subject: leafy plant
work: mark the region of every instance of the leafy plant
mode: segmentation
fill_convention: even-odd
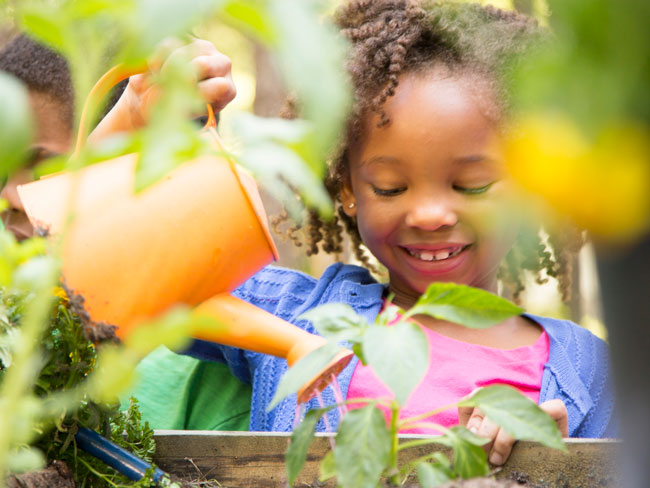
[[[155,448],[152,429],[142,419],[135,399],[131,399],[130,407],[121,413],[116,402],[97,403],[84,395],[78,406],[57,419],[53,428],[48,428],[49,422],[41,417],[38,428],[45,434],[36,439],[34,445],[39,447],[48,460],[57,459],[66,461],[72,468],[79,486],[149,486],[151,480],[144,480],[137,484],[111,469],[92,456],[75,448],[74,435],[80,426],[97,430],[115,443],[147,461],[151,461]],[[51,399],[52,393],[72,391],[83,383],[96,366],[98,349],[85,336],[81,319],[71,309],[70,304],[62,289],[57,289],[55,300],[41,344],[41,360],[33,392],[36,398]],[[0,291],[0,348],[0,383],[13,363],[13,350],[21,331],[21,319],[30,298],[30,293],[12,293],[3,288]],[[22,471],[18,465],[15,471]],[[31,451],[38,457],[37,451]]]
[[[369,324],[346,304],[329,304],[312,310],[301,317],[311,321],[329,343],[302,360],[314,368],[323,367],[340,349],[339,342],[347,342],[365,365],[369,365],[394,394],[394,399],[351,399],[338,406],[365,404],[362,408],[353,409],[343,416],[336,435],[334,450],[323,459],[321,466],[321,480],[336,476],[338,486],[375,488],[384,475],[394,484],[401,485],[415,470],[422,487],[434,487],[451,480],[485,475],[489,473],[488,457],[482,447],[488,440],[477,436],[462,426],[446,427],[424,420],[441,411],[460,406],[477,407],[515,438],[536,441],[550,447],[565,449],[559,430],[553,420],[532,401],[510,386],[498,385],[482,388],[470,397],[415,417],[400,419],[400,410],[426,372],[429,360],[427,339],[420,327],[408,319],[421,314],[458,323],[471,328],[487,328],[522,312],[520,308],[504,299],[482,290],[452,283],[433,283],[410,310],[403,312],[393,305],[385,307],[373,324]],[[334,405],[327,408],[309,411],[295,430],[286,456],[289,485],[293,484],[302,467],[318,421]],[[290,369],[281,381],[270,408],[310,378],[310,368],[303,368],[299,362]],[[398,466],[398,454],[403,450],[429,444],[439,444],[451,448],[453,455],[451,460],[439,452],[428,454],[403,466]],[[398,435],[402,430],[424,425],[441,432],[441,436],[399,442]],[[390,409],[390,421],[388,426],[379,405]]]
[[[120,64],[127,70],[143,70],[161,40],[171,37],[187,41],[193,26],[216,17],[257,38],[279,57],[287,82],[300,99],[299,119],[288,121],[241,115],[238,122],[244,146],[240,154],[232,155],[263,179],[270,192],[290,202],[294,215],[300,213],[292,190],[302,192],[305,201],[326,215],[332,213],[329,198],[321,183],[328,157],[346,115],[350,92],[343,68],[344,43],[320,17],[320,1],[260,0],[163,0],[26,0],[19,2],[0,2],[1,18],[62,54],[69,63],[75,94],[75,125],[81,126],[81,108],[95,83],[110,67]],[[96,350],[80,333],[78,318],[54,291],[60,283],[59,249],[38,238],[19,243],[0,228],[0,282],[6,302],[0,335],[0,487],[9,473],[37,469],[45,464],[46,457],[68,452],[75,423],[100,429],[107,435],[111,418],[117,431],[124,430],[126,420],[116,414],[112,399],[129,385],[136,361],[161,344],[178,347],[189,337],[198,319],[186,309],[178,309],[139,328],[120,347],[107,344]],[[182,163],[202,153],[216,154],[213,146],[207,144],[190,120],[202,103],[187,60],[179,60],[155,78],[164,88],[147,127],[129,134],[113,137],[90,149],[82,143],[74,156],[63,155],[48,165],[50,171],[71,170],[128,153],[139,153],[135,187],[142,190]],[[34,131],[26,89],[7,76],[0,76],[0,172],[5,178],[25,164]],[[100,113],[101,103],[93,96],[87,123],[92,124]],[[127,421],[145,440],[147,428],[137,428],[136,416]],[[100,478],[106,473],[90,462],[86,468]],[[319,56],[313,56],[313,45],[319,46]],[[14,314],[20,315],[20,327],[16,325]]]

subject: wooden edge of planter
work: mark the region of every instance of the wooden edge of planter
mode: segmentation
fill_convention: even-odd
[[[155,438],[157,447],[154,460],[162,469],[183,479],[203,481],[216,480],[224,487],[249,487],[272,488],[286,486],[284,456],[290,437],[290,433],[155,430]],[[620,478],[616,472],[616,461],[619,441],[595,439],[566,439],[568,453],[544,447],[532,442],[521,441],[516,444],[508,461],[497,473],[497,478],[508,478],[544,487],[618,487]],[[330,449],[331,434],[318,433],[312,444],[303,469],[295,486],[306,486],[329,487],[334,483],[318,483],[319,463]],[[447,448],[435,445],[428,445],[405,450],[401,462],[408,461],[435,450],[449,453]],[[424,436],[402,435],[401,440],[411,440]]]

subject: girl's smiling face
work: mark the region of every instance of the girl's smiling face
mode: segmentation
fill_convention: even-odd
[[[409,308],[433,281],[454,282],[496,291],[496,277],[499,264],[511,246],[518,230],[499,142],[500,136],[496,123],[486,115],[491,95],[479,77],[470,74],[454,75],[434,69],[423,74],[404,74],[394,95],[382,106],[391,123],[384,127],[377,128],[378,115],[373,115],[364,121],[363,136],[349,153],[349,181],[342,187],[341,195],[344,211],[356,219],[359,231],[365,245],[389,271],[391,292],[395,293],[395,304]]]

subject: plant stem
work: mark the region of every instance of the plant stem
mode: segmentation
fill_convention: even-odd
[[[400,408],[399,404],[394,401],[391,404],[391,418],[390,433],[392,441],[389,464],[389,474],[391,483],[395,484],[399,484],[400,480],[398,466],[398,448],[399,446],[398,431]]]
[[[426,445],[430,444],[439,443],[438,435],[437,437],[423,439],[419,439],[403,443],[398,446],[398,451],[414,447],[417,447],[422,445]]]
[[[388,408],[392,408],[392,400],[387,397],[378,398],[362,397],[357,398],[352,398],[338,404],[336,405],[353,405],[359,403],[366,403],[364,404],[375,403],[381,405]]]
[[[400,421],[399,429],[402,430],[410,427],[418,421],[434,415],[438,413],[442,412],[451,408],[457,407],[457,403],[452,403],[432,410],[416,416],[405,418]]]
[[[400,470],[400,477],[405,481],[411,472],[416,468],[418,464],[427,460],[435,457],[438,451],[424,455],[410,462],[403,466]]]
[[[444,434],[448,429],[439,424],[432,422],[419,422],[415,423],[410,423],[408,428],[415,429],[421,429],[425,428],[428,429],[432,429],[440,432],[440,434]]]

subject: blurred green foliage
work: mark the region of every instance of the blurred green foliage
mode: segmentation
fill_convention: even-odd
[[[244,146],[235,156],[261,177],[272,193],[295,202],[294,189],[302,193],[304,201],[331,215],[331,203],[320,182],[346,113],[350,93],[343,70],[345,46],[321,16],[323,5],[318,1],[190,0],[23,0],[16,2],[5,0],[0,3],[3,25],[17,28],[61,53],[69,62],[75,94],[75,126],[84,133],[96,120],[103,104],[91,99],[88,127],[81,127],[81,109],[100,75],[118,64],[126,71],[143,70],[161,42],[171,37],[189,43],[192,33],[219,22],[224,30],[255,38],[276,56],[289,88],[296,93],[299,103],[299,119],[289,121],[242,116]],[[141,328],[120,347],[102,347],[98,354],[80,333],[78,321],[53,293],[60,271],[56,248],[39,239],[17,243],[8,232],[0,229],[0,244],[6,252],[0,254],[0,280],[4,296],[22,293],[21,320],[8,320],[0,332],[0,357],[3,363],[0,387],[0,487],[8,472],[36,468],[45,461],[41,452],[33,448],[34,442],[48,430],[59,440],[42,437],[42,446],[49,454],[68,449],[74,424],[106,429],[106,419],[114,419],[117,431],[133,428],[146,438],[147,430],[138,425],[137,416],[122,420],[110,407],[112,399],[129,383],[135,362],[161,343],[179,347],[199,320],[187,310],[177,310]],[[48,168],[72,170],[133,151],[140,154],[135,189],[144,190],[173,168],[200,154],[219,154],[205,141],[191,119],[202,103],[187,60],[177,59],[154,80],[164,88],[147,128],[105,140],[96,147],[82,147],[74,157],[61,156]],[[26,161],[33,133],[25,89],[5,75],[0,78],[0,169],[8,175]],[[89,463],[85,468],[98,475],[97,467]],[[5,306],[7,318],[14,312]],[[49,257],[41,255],[48,247]]]
[[[43,451],[21,449],[11,457],[11,469],[17,472],[28,471],[47,460],[58,459],[67,461],[79,486],[107,487],[115,484],[138,486],[90,455],[76,449],[73,440],[77,427],[84,426],[98,430],[118,445],[150,462],[155,448],[152,429],[142,422],[136,401],[132,400],[128,409],[121,413],[115,401],[98,403],[85,396],[70,410],[63,410],[55,420],[41,417],[44,410],[37,407],[36,398],[51,400],[52,393],[70,392],[81,385],[96,367],[97,351],[93,343],[85,337],[81,320],[71,309],[63,291],[58,288],[56,301],[49,317],[39,350],[38,375],[34,386],[31,404],[36,407],[33,425],[24,424],[26,437],[30,439],[33,429],[46,434],[37,438],[33,444]],[[29,305],[29,292],[10,292],[3,288],[0,292],[0,383],[12,364],[12,352],[21,334],[20,324],[25,307]]]
[[[632,0],[548,0],[550,12],[549,24],[553,37],[548,46],[529,58],[521,71],[514,87],[521,109],[526,111],[543,109],[567,114],[592,136],[613,122],[650,123],[650,98],[646,95],[650,84],[650,32],[646,21],[650,16],[650,2]]]
[[[516,68],[512,86],[519,120],[508,151],[511,171],[525,188],[544,197],[562,218],[569,218],[602,242],[632,243],[650,230],[650,99],[647,94],[650,83],[650,29],[646,26],[650,13],[650,3],[631,0],[549,0],[551,37]]]
[[[9,174],[17,168],[26,157],[33,130],[33,122],[26,88],[15,79],[0,71],[0,128],[0,147],[2,151],[0,158],[0,181],[3,185]]]

